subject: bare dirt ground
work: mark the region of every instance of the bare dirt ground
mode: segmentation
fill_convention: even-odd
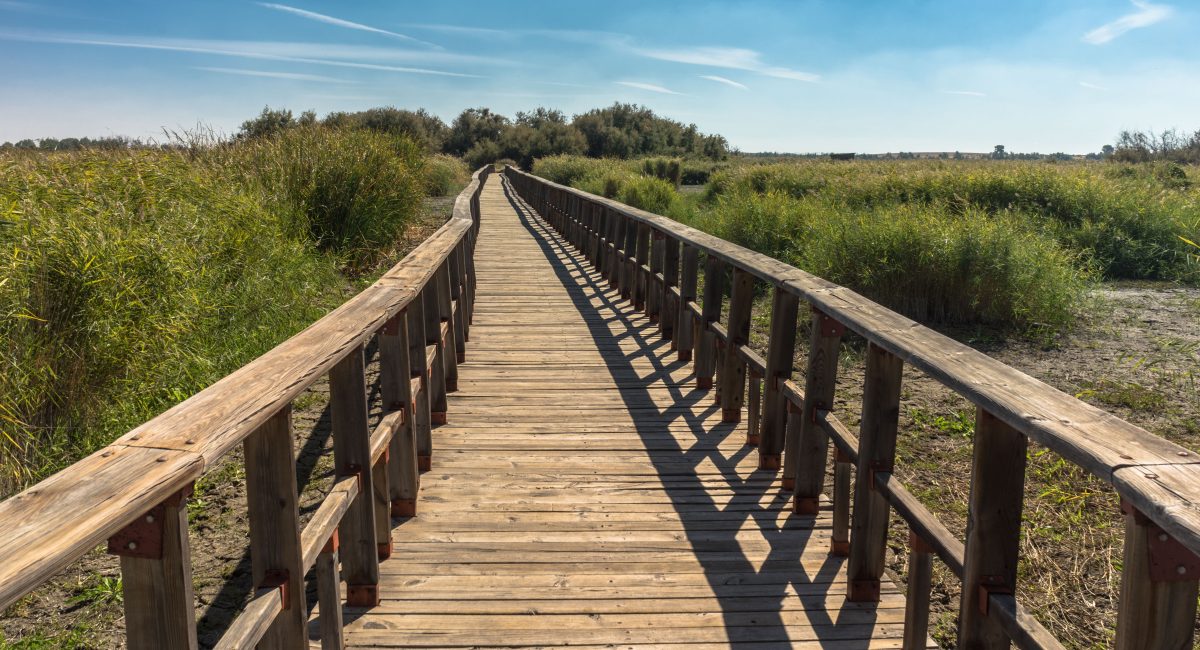
[[[211,647],[252,595],[243,459],[239,447],[196,483],[193,496],[188,503],[192,565],[200,647]],[[125,632],[119,585],[119,560],[99,547],[0,615],[0,649],[30,650],[44,648],[103,649],[124,647]],[[328,384],[324,378],[295,400],[293,415],[301,523],[306,523],[333,484],[332,441],[328,409]],[[427,199],[421,214],[397,246],[395,259],[408,252],[444,223],[453,207],[454,196]],[[374,348],[368,347],[368,390],[377,391],[378,366]],[[316,600],[315,589],[307,594],[310,607]],[[347,298],[356,293],[355,287],[346,287]],[[380,414],[372,411],[372,425]]]

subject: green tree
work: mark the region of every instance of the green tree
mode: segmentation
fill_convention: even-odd
[[[489,108],[479,107],[464,110],[454,121],[451,126],[442,150],[449,154],[463,156],[477,144],[486,141],[498,143],[504,131],[510,123],[507,117],[494,113]]]

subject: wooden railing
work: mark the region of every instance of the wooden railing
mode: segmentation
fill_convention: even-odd
[[[656,322],[683,360],[692,360],[699,388],[715,388],[725,421],[737,421],[748,393],[749,443],[757,444],[760,468],[781,471],[784,488],[793,490],[795,512],[815,514],[825,482],[830,440],[834,448],[832,554],[848,556],[848,599],[854,601],[878,601],[891,510],[895,510],[911,529],[904,647],[924,647],[928,626],[932,555],[938,556],[963,583],[957,644],[967,648],[1057,648],[1061,645],[1017,602],[1017,571],[1027,444],[1033,440],[1113,486],[1122,499],[1126,531],[1116,644],[1118,648],[1190,648],[1196,616],[1200,555],[1200,465],[1195,454],[1064,393],[835,284],[661,216],[541,179],[509,167],[504,173],[518,194],[585,255],[611,284]],[[893,472],[901,395],[901,375],[905,362],[977,405],[967,537],[961,542],[897,480]],[[849,329],[868,341],[860,428],[856,437],[832,412],[841,340]],[[756,282],[772,288],[771,326],[765,359],[748,345]],[[792,380],[799,302],[809,303],[812,323],[803,387]],[[703,297],[696,295],[703,260]],[[721,312],[728,293],[728,314]]]
[[[432,424],[445,420],[447,392],[454,390],[471,318],[475,283],[473,257],[479,214],[479,193],[491,167],[484,167],[456,199],[451,219],[378,281],[291,339],[92,455],[0,504],[0,611],[106,540],[109,552],[120,556],[128,647],[136,649],[197,648],[186,501],[195,480],[240,443],[244,452],[254,596],[221,639],[220,647],[307,647],[304,575],[316,566],[323,648],[342,647],[340,581],[345,580],[347,604],[371,607],[379,602],[379,562],[391,555],[390,516],[413,516],[420,469],[429,469]],[[336,481],[303,529],[300,524],[291,417],[292,400],[328,373]],[[377,335],[383,418],[370,429],[363,347]]]

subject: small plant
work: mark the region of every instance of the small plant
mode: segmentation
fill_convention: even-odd
[[[910,419],[920,427],[930,428],[945,434],[961,438],[972,438],[975,431],[975,416],[972,410],[958,410],[948,417],[941,415],[934,415],[923,409],[915,408],[909,410]]]
[[[67,605],[79,605],[92,606],[123,602],[123,585],[121,577],[97,576],[76,592],[76,594],[67,601]]]

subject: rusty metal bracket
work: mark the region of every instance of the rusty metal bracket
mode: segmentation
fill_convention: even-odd
[[[168,497],[109,538],[107,548],[108,553],[119,556],[152,559],[162,559],[164,539],[164,523],[167,507],[179,507],[193,492],[194,484],[190,483],[184,488]]]
[[[993,594],[1006,594],[1010,595],[1014,592],[1012,589],[1001,576],[988,575],[980,577],[978,588],[978,604],[980,612],[985,617],[989,615],[989,597]]]
[[[333,553],[338,551],[340,547],[339,533],[336,527],[322,549],[321,553]]]
[[[852,462],[849,456],[840,446],[834,445],[835,457],[835,463],[848,463]]]
[[[909,548],[912,553],[923,553],[927,554],[935,552],[932,546],[926,542],[924,538],[914,531],[910,529],[909,534]]]
[[[878,490],[876,479],[876,474],[881,473],[893,473],[894,467],[892,463],[876,460],[872,460],[867,464],[868,476],[868,484],[869,490],[873,492]]]
[[[289,572],[285,570],[271,570],[266,572],[262,584],[259,585],[258,589],[277,589],[280,591],[282,607],[283,610],[289,610],[291,606],[291,597],[289,585]]]
[[[826,314],[815,306],[810,304],[811,311],[820,316],[820,334],[824,337],[841,337],[845,332],[846,328],[844,324]]]
[[[1121,508],[1124,513],[1134,517],[1135,522],[1146,529],[1150,577],[1153,582],[1172,582],[1195,581],[1200,579],[1200,558],[1176,539],[1152,521],[1128,501],[1121,499]]]
[[[365,484],[364,475],[364,468],[357,464],[350,463],[345,466],[340,476],[356,476],[358,488],[361,495]]]

